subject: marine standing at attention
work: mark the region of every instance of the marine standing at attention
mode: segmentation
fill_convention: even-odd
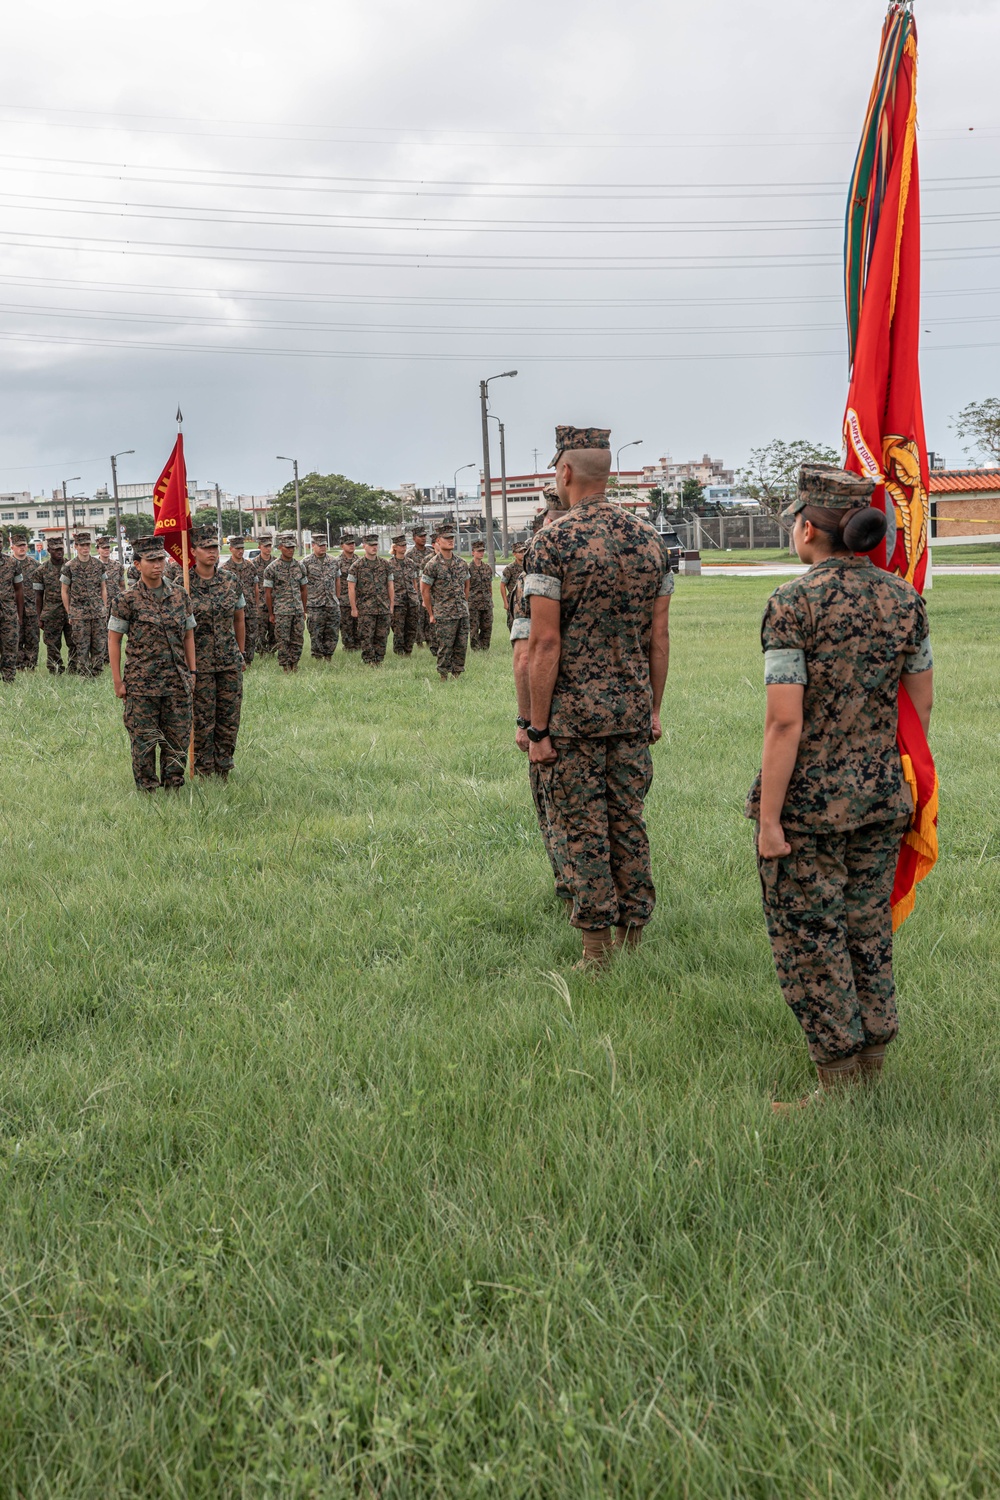
[[[259,555],[254,561],[258,583],[258,632],[255,648],[256,654],[265,655],[276,652],[276,640],[274,627],[268,612],[266,595],[264,587],[264,574],[273,559],[273,532],[266,530],[261,532],[258,537]]]
[[[115,695],[125,701],[124,722],[130,739],[133,774],[138,790],[149,793],[161,786],[175,791],[183,785],[192,725],[192,694],[195,675],[194,618],[189,597],[182,587],[163,578],[167,555],[160,536],[138,538],[132,546],[140,580],[117,600],[117,613],[110,618],[108,650]],[[128,637],[124,678],[121,669],[122,636]],[[156,763],[158,746],[160,750],[159,775]]]
[[[767,930],[783,995],[803,1029],[821,1089],[800,1102],[807,1105],[827,1090],[876,1080],[898,1028],[892,961],[892,887],[902,837],[912,823],[913,803],[896,742],[900,682],[928,731],[933,700],[933,666],[925,602],[908,582],[873,565],[866,555],[885,537],[886,517],[870,505],[872,481],[827,465],[805,465],[800,472],[798,499],[782,519],[794,525],[792,540],[808,572],[778,587],[768,603],[761,630],[767,699],[762,770],[748,797],[746,813],[757,825],[757,856]]]
[[[195,623],[195,659],[197,672],[193,698],[194,774],[203,777],[216,776],[226,780],[233,765],[240,723],[243,689],[245,630],[245,599],[239,582],[232,572],[219,568],[219,538],[216,529],[210,526],[191,531],[195,567],[190,576],[190,600]]]
[[[39,648],[39,621],[34,584],[40,565],[29,555],[27,532],[12,528],[10,537],[12,558],[19,566],[22,577],[23,608],[18,653],[18,670],[36,670]]]
[[[338,570],[336,585],[336,595],[340,610],[340,632],[343,649],[349,653],[359,650],[357,620],[351,611],[348,586],[348,577],[356,559],[356,539],[351,533],[342,532],[340,541],[341,549],[340,555],[335,560]]]
[[[222,571],[232,573],[239,585],[244,598],[244,629],[245,643],[243,649],[244,662],[247,667],[251,665],[255,655],[259,630],[260,596],[260,584],[256,561],[245,559],[246,536],[241,534],[228,537],[230,556],[222,566]]]
[[[470,570],[469,613],[469,649],[487,651],[490,647],[493,617],[493,591],[494,575],[493,570],[485,560],[486,541],[478,540],[473,543]]]
[[[423,600],[434,635],[438,671],[441,681],[459,677],[464,670],[467,650],[469,613],[468,600],[470,585],[469,569],[464,560],[455,555],[455,532],[452,526],[441,526],[436,536],[437,553],[426,563],[421,582]]]
[[[264,572],[263,581],[268,618],[274,628],[279,664],[285,673],[297,672],[304,641],[304,621],[307,592],[306,576],[301,562],[295,558],[296,534],[293,530],[277,534],[280,556],[269,564]]]
[[[426,546],[427,528],[423,522],[417,522],[411,527],[412,545],[406,553],[406,563],[412,577],[418,600],[418,622],[414,644],[420,646],[430,643],[429,626],[426,609],[423,603],[421,581],[424,568],[434,554]]]
[[[392,618],[393,654],[410,656],[416,639],[420,607],[417,592],[417,581],[407,563],[407,550],[405,533],[400,533],[391,537],[391,555],[389,560],[392,573],[394,589],[394,606]]]
[[[33,584],[39,623],[46,649],[46,664],[48,672],[53,675],[62,674],[66,669],[62,656],[62,643],[66,642],[70,671],[75,670],[74,649],[67,616],[62,600],[61,577],[65,559],[63,536],[59,534],[47,538],[48,557],[39,567]]]
[[[364,663],[373,666],[380,666],[384,660],[394,602],[393,570],[388,561],[378,556],[378,535],[371,532],[363,537],[363,555],[355,560],[348,575],[349,606],[352,617],[356,623],[358,640]]]
[[[508,631],[512,627],[514,598],[516,587],[524,575],[524,567],[525,543],[515,542],[512,549],[513,561],[505,567],[501,576],[500,589],[502,601],[507,615]]]
[[[329,662],[335,653],[340,629],[341,615],[336,586],[339,570],[338,562],[329,556],[327,538],[319,533],[313,533],[311,545],[311,555],[303,561],[303,568],[307,582],[307,619],[312,659]]]
[[[64,564],[60,577],[63,604],[68,618],[73,639],[77,672],[82,676],[99,676],[103,668],[106,652],[108,594],[103,565],[99,559],[91,556],[92,534],[81,529],[73,536],[78,556]]]
[[[108,600],[107,609],[109,614],[113,613],[116,597],[126,589],[125,569],[123,564],[111,555],[111,538],[107,536],[99,536],[96,543],[98,558],[104,570]],[[102,641],[104,654],[103,661],[107,664],[107,631],[102,634]]]
[[[566,426],[556,428],[556,487],[570,511],[534,536],[523,596],[530,601],[529,672],[531,715],[529,754],[536,796],[546,810],[554,849],[573,899],[571,923],[583,933],[583,967],[604,967],[615,947],[636,947],[656,904],[643,805],[653,777],[650,744],[661,739],[660,710],[669,658],[668,611],[675,580],[655,529],[606,498],[610,466],[610,431]]]
[[[0,677],[5,683],[15,682],[24,607],[23,576],[18,562],[12,557],[0,552]]]

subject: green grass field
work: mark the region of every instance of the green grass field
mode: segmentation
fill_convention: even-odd
[[[703,563],[743,565],[758,562],[782,563],[793,561],[787,548],[726,549],[722,550],[706,546],[701,553]],[[933,548],[934,565],[971,564],[995,565],[1000,564],[1000,546],[973,544]]]
[[[806,1050],[775,986],[742,802],[757,762],[764,694],[756,628],[770,581],[680,579],[673,609],[673,664],[649,810],[660,903],[645,946],[598,982],[569,972],[578,943],[555,904],[517,751],[506,631],[458,684],[440,685],[425,652],[371,674],[354,656],[283,678],[272,659],[251,668],[237,774],[177,799],[137,800],[111,685],[37,676],[0,690],[0,759],[4,884],[0,1249],[0,1494],[18,1498],[255,1497],[810,1497],[988,1497],[1000,1494],[1000,1251],[997,1006],[1000,971],[1000,811],[994,581],[943,579],[930,597],[940,691],[934,737],[943,785],[942,858],[897,946],[903,1032],[880,1093],[780,1121],[768,1104],[808,1086]]]

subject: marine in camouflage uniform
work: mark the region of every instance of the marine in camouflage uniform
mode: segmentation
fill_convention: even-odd
[[[273,532],[263,530],[258,537],[259,555],[253,562],[257,573],[259,606],[258,631],[255,647],[256,653],[262,655],[274,654],[277,648],[275,628],[269,617],[264,586],[264,573],[273,560]]]
[[[406,534],[400,533],[391,538],[392,552],[389,560],[394,586],[394,605],[392,618],[393,654],[411,656],[417,634],[420,611],[417,577],[407,563]]]
[[[107,608],[109,616],[113,610],[116,597],[125,591],[126,585],[125,569],[123,564],[111,555],[111,539],[107,536],[99,536],[97,540],[98,558],[104,568],[108,602]],[[104,651],[103,655],[104,665],[108,660],[107,633],[103,637]]]
[[[281,532],[276,536],[281,555],[266,567],[263,579],[269,619],[273,618],[279,664],[284,672],[297,672],[304,640],[304,619],[306,592],[306,576],[301,562],[294,557],[296,534],[292,532]]]
[[[195,652],[196,674],[193,697],[194,773],[199,776],[217,776],[225,780],[233,766],[242,708],[244,659],[239,638],[245,639],[245,598],[239,581],[232,571],[218,568],[219,540],[215,527],[204,527],[191,533],[195,566],[190,575],[190,600],[195,622]],[[214,569],[207,577],[201,570]]]
[[[513,556],[513,561],[505,567],[501,576],[501,594],[507,616],[508,630],[512,627],[514,594],[518,584],[524,575],[524,568],[523,563],[525,548],[524,543],[515,543],[512,550]]]
[[[340,563],[328,555],[328,545],[325,537],[313,536],[312,553],[303,563],[307,584],[307,620],[310,638],[311,655],[315,660],[330,661],[336,650],[341,621],[341,610],[336,589]]]
[[[149,584],[142,579],[117,599],[116,614],[109,619],[109,654],[116,695],[125,699],[124,722],[130,739],[133,776],[140,791],[151,792],[161,786],[173,790],[183,785],[192,725],[192,695],[194,676],[194,621],[189,596],[181,587],[164,579],[155,566]],[[134,556],[152,564],[167,560],[161,538],[153,536],[135,540]],[[124,675],[120,663],[122,636],[128,637]],[[160,752],[159,774],[156,765],[158,747]]]
[[[350,609],[357,626],[357,635],[364,663],[373,666],[381,666],[385,656],[394,599],[393,569],[388,561],[377,555],[378,534],[368,534],[363,539],[364,555],[355,559],[348,575]]]
[[[511,631],[512,659],[518,710],[515,743],[522,752],[527,752],[530,744],[526,734],[530,724],[530,690],[528,678],[528,644],[530,636],[530,599],[525,599],[523,594],[524,574],[515,587],[513,606],[513,622]],[[564,870],[552,837],[545,805],[540,796],[537,777],[529,776],[529,783],[543,844],[552,869],[556,895],[571,911],[573,903],[572,893],[565,881]],[[544,511],[534,519],[535,532],[564,514],[566,509],[553,488],[545,491],[547,504]],[[524,568],[530,572],[531,543],[525,550]]]
[[[897,742],[898,690],[933,668],[925,603],[909,583],[836,546],[831,553],[821,546],[806,574],[780,586],[768,601],[761,632],[767,686],[801,688],[801,734],[777,829],[790,852],[774,858],[757,855],[766,923],[782,994],[802,1027],[824,1089],[877,1070],[898,1029],[893,973],[891,896],[901,839],[912,821],[913,799],[903,775]],[[828,466],[810,465],[802,468],[798,501],[783,517],[794,524],[797,545],[803,528],[797,513],[815,524],[867,507],[871,481]],[[762,843],[760,775],[749,793],[745,815],[758,823],[757,844]]]
[[[244,600],[245,641],[243,655],[247,668],[251,665],[255,655],[259,630],[260,598],[259,577],[256,560],[246,560],[244,554],[246,537],[241,534],[229,537],[230,556],[221,566],[221,571],[231,573],[239,584]]]
[[[34,581],[39,569],[39,564],[28,552],[28,538],[26,532],[11,531],[11,555],[20,568],[22,579],[22,618],[19,636],[17,666],[18,670],[36,670],[39,648],[39,622],[35,599]]]
[[[437,666],[441,680],[460,676],[464,670],[468,641],[469,619],[468,595],[470,586],[468,565],[453,552],[455,533],[453,527],[442,527],[436,536],[441,550],[426,563],[421,579],[424,604],[435,630]]]
[[[546,812],[552,846],[573,899],[571,923],[583,932],[584,965],[604,965],[616,945],[635,946],[656,905],[643,805],[652,780],[651,742],[660,737],[659,707],[666,676],[668,608],[674,585],[666,556],[654,528],[608,500],[605,489],[610,466],[609,430],[560,426],[556,431],[557,485],[570,502],[570,512],[538,532],[531,544],[531,570],[524,578],[523,595],[532,605],[529,651],[532,725],[528,731],[534,795]]]
[[[68,618],[62,601],[61,575],[64,564],[64,544],[61,536],[52,536],[48,541],[49,556],[38,568],[33,583],[38,620],[46,648],[46,666],[50,674],[57,675],[67,670],[62,655],[62,644],[66,642],[70,671],[75,670],[75,659]]]
[[[16,559],[0,552],[0,677],[4,682],[11,683],[15,681],[18,662],[19,646],[24,608],[23,577],[20,564]]]
[[[346,533],[341,536],[341,552],[335,561],[338,571],[336,586],[336,594],[340,610],[340,632],[343,649],[348,652],[359,651],[358,622],[351,610],[349,596],[348,578],[356,559],[356,538]]]
[[[426,546],[427,528],[422,523],[412,526],[411,531],[413,543],[407,552],[404,561],[417,596],[418,606],[417,620],[414,642],[415,646],[430,645],[433,651],[433,631],[428,619],[422,596],[421,579],[424,567],[435,554]]]
[[[103,668],[106,651],[107,621],[107,589],[104,569],[100,559],[90,555],[92,537],[90,531],[78,531],[74,538],[78,556],[64,564],[60,577],[63,601],[67,614],[75,648],[76,669],[80,676],[99,676]]]
[[[485,542],[476,542],[473,546],[473,556],[470,568],[469,615],[469,643],[472,650],[489,650],[491,640],[493,616],[493,570],[485,560]]]

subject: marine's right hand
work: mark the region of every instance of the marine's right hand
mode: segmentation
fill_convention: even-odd
[[[515,745],[521,751],[527,753],[529,749],[530,743],[525,729],[518,728],[515,735]]]
[[[113,684],[116,697],[120,699],[125,699],[126,695],[126,687],[123,680],[119,680]]]
[[[766,859],[784,858],[791,853],[791,846],[787,841],[780,823],[769,826],[762,823],[759,828],[758,837],[758,852],[761,858]]]

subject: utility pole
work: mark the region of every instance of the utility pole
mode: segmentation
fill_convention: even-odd
[[[534,468],[533,472],[537,475],[538,471],[538,455],[539,451],[536,446],[532,451],[533,455]]]
[[[491,419],[497,421],[499,432],[501,468],[501,552],[506,558],[509,549],[508,538],[507,494],[506,475],[505,444],[505,424],[497,417],[490,413]]]
[[[223,533],[222,510],[219,483],[215,482],[215,489],[217,520],[220,543],[221,544]]]
[[[112,454],[110,459],[112,472],[113,486],[113,496],[115,508],[116,526],[116,554],[121,558],[122,540],[122,532],[117,471],[117,457],[133,454],[135,450],[123,450],[119,453]]]
[[[66,554],[69,558],[69,553],[71,537],[67,493],[67,484],[79,479],[82,476],[73,476],[68,480],[64,479],[62,482],[62,489],[64,512],[64,522],[66,542]]]
[[[481,422],[482,430],[484,489],[484,503],[486,526],[487,557],[491,570],[495,568],[495,553],[493,529],[492,490],[491,484],[488,418],[488,386],[493,379],[516,377],[518,371],[512,370],[480,381]]]
[[[278,454],[279,461],[287,461],[293,464],[295,499],[297,546],[300,554],[302,550],[302,532],[300,508],[299,471],[297,458],[289,458]]]

